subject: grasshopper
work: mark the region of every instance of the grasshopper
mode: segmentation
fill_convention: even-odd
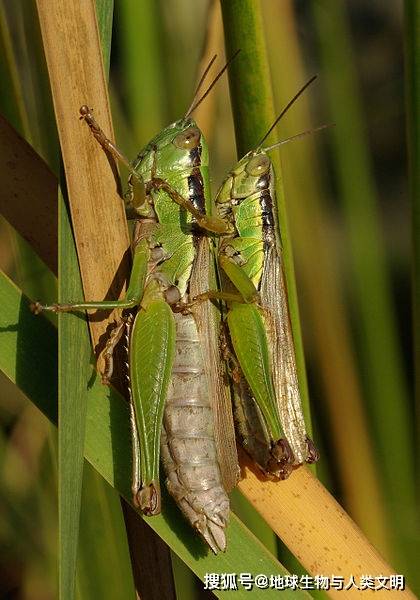
[[[282,257],[282,243],[277,217],[274,171],[268,152],[274,148],[310,132],[304,132],[266,148],[262,145],[281,117],[312,81],[314,77],[291,100],[255,149],[249,152],[236,164],[222,184],[215,199],[218,215],[231,225],[234,232],[220,236],[218,251],[218,263],[221,270],[222,292],[209,291],[194,298],[193,303],[211,299],[223,299],[229,304],[226,319],[228,332],[223,335],[224,355],[228,357],[233,381],[235,410],[238,434],[244,447],[267,477],[273,479],[286,479],[294,468],[304,462],[312,463],[319,459],[319,454],[306,431],[301,405]],[[230,353],[228,337],[234,351]]]
[[[130,419],[133,453],[132,491],[134,504],[147,516],[160,513],[159,461],[161,453],[168,489],[189,521],[199,532],[215,553],[226,548],[225,532],[229,511],[228,492],[237,484],[238,470],[231,407],[218,350],[218,315],[214,306],[196,307],[187,313],[180,309],[194,295],[214,284],[215,274],[209,239],[202,231],[226,233],[229,228],[225,221],[211,214],[207,146],[203,135],[190,115],[206,96],[227,67],[227,63],[200,99],[196,100],[200,88],[215,58],[214,56],[200,81],[191,106],[183,118],[168,126],[154,137],[131,164],[104,134],[87,105],[80,108],[81,116],[104,149],[129,168],[128,194],[129,208],[137,214],[133,238],[133,265],[125,298],[117,301],[93,301],[43,306],[36,302],[34,310],[66,311],[119,308],[125,311],[106,344],[103,382],[108,383],[112,374],[114,348],[125,334],[129,357]]]

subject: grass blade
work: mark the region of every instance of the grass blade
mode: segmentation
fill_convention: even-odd
[[[21,135],[29,131],[29,126],[23,98],[23,94],[20,82],[7,20],[5,7],[2,3],[0,6],[0,78],[3,90],[0,99],[1,114],[18,130]]]
[[[118,38],[121,46],[121,57],[123,78],[122,83],[123,95],[127,103],[129,121],[133,129],[136,141],[142,144],[151,139],[167,120],[166,101],[168,95],[165,91],[167,83],[163,70],[162,53],[162,40],[160,6],[155,0],[123,0],[118,3],[117,10],[117,29],[119,34]]]
[[[120,597],[129,600],[134,600],[135,594],[124,522],[118,495],[89,464],[85,463],[84,471],[80,523],[80,534],[77,573],[77,589],[80,600],[113,600]]]
[[[0,191],[0,209],[2,214],[15,229],[28,241],[50,269],[57,275],[57,211],[56,202],[58,182],[45,163],[25,140],[19,136],[13,127],[0,115],[0,155],[5,158],[0,160],[0,177],[3,182]],[[13,161],[5,159],[13,153]],[[40,231],[47,233],[40,236]],[[30,197],[32,202],[27,202]]]
[[[86,382],[91,372],[90,363],[92,359],[90,343],[86,320],[75,314],[68,315],[58,314],[59,335],[58,339],[59,401],[58,476],[59,530],[59,598],[63,600],[73,600],[75,593],[75,578],[78,543],[80,508],[83,471],[83,452],[85,437],[86,403],[87,403]],[[64,198],[59,194],[59,301],[81,297],[82,288],[69,216]]]
[[[95,0],[96,14],[99,32],[99,37],[101,42],[104,71],[107,77],[109,77],[111,50],[111,43],[113,23],[114,7],[114,0]]]

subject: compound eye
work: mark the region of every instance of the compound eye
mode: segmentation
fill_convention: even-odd
[[[265,154],[261,154],[252,158],[247,164],[245,168],[246,171],[249,175],[257,177],[262,175],[266,173],[269,169],[270,165],[270,160]]]
[[[176,136],[173,141],[174,145],[179,148],[189,150],[196,148],[199,144],[201,136],[200,130],[196,127],[189,127],[184,131]]]

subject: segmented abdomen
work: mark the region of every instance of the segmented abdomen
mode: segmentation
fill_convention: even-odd
[[[161,441],[161,457],[167,476],[167,487],[189,521],[203,536],[215,553],[226,548],[224,529],[229,516],[229,502],[228,497],[222,485],[220,471],[216,456],[212,408],[210,404],[208,386],[196,324],[193,316],[176,313],[175,317],[177,329],[176,350],[174,365],[165,408]]]

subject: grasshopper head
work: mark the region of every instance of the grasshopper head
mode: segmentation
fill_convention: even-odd
[[[202,133],[192,118],[185,118],[171,124],[155,136],[147,145],[134,162],[133,166],[146,182],[153,176],[166,179],[168,172],[178,171],[183,172],[197,166],[208,167],[208,153],[206,141]]]
[[[262,149],[250,152],[243,157],[230,172],[228,176],[223,183],[216,197],[216,203],[220,211],[224,212],[231,206],[240,204],[241,201],[255,193],[268,189],[272,175],[272,163],[267,153]]]

